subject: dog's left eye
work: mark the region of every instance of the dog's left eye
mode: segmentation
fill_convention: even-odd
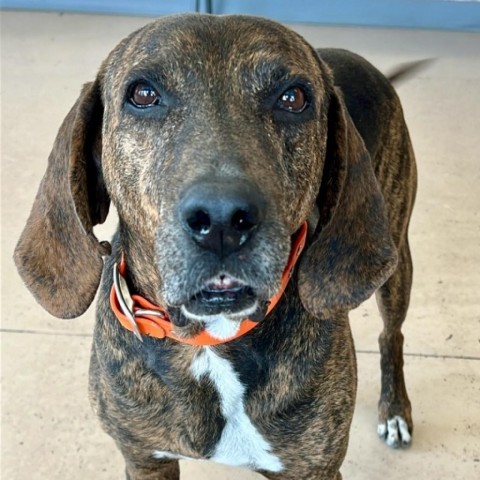
[[[139,82],[134,85],[131,89],[129,99],[132,104],[136,107],[141,108],[146,108],[154,106],[159,104],[161,99],[161,95],[149,84],[145,82]]]
[[[277,106],[281,109],[293,113],[300,113],[304,111],[308,104],[306,97],[305,91],[300,87],[296,86],[291,88],[282,93],[282,94],[277,101]]]

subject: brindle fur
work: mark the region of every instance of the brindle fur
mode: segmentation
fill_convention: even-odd
[[[401,326],[408,306],[412,269],[406,232],[417,186],[414,158],[400,103],[390,83],[365,60],[344,50],[313,50],[300,36],[278,24],[258,18],[191,15],[162,18],[127,37],[108,56],[94,82],[86,85],[60,130],[28,222],[16,248],[15,259],[21,275],[41,305],[57,317],[75,317],[87,309],[95,295],[103,268],[90,368],[90,398],[105,430],[114,438],[126,459],[128,479],[179,479],[178,462],[153,459],[152,451],[165,450],[196,458],[209,458],[225,424],[215,389],[206,378],[197,383],[188,369],[200,347],[187,347],[169,340],[145,338],[142,344],[115,319],[108,302],[113,266],[123,250],[128,257],[128,279],[131,289],[169,308],[179,331],[187,335],[193,327],[176,308],[218,269],[218,260],[202,255],[177,224],[176,207],[184,189],[199,178],[213,178],[221,182],[247,180],[259,187],[266,201],[266,217],[248,248],[226,258],[224,267],[253,286],[264,301],[276,291],[295,230],[308,218],[310,229],[306,250],[281,302],[261,324],[246,336],[215,348],[216,353],[231,361],[246,388],[245,411],[286,467],[279,475],[261,471],[268,479],[341,479],[339,469],[345,455],[356,390],[356,362],[347,313],[376,291],[385,327],[380,339],[382,382],[379,416],[381,421],[401,415],[412,429],[410,405],[404,385]],[[135,113],[125,101],[129,84],[138,78],[157,82],[168,97],[168,108],[152,115]],[[304,80],[310,92],[310,107],[300,115],[274,113],[271,104],[293,78]],[[111,198],[118,211],[120,222],[104,267],[101,259],[109,250],[93,236],[93,226],[105,220]]]

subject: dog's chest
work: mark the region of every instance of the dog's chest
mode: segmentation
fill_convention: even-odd
[[[209,460],[232,466],[266,470],[278,473],[283,468],[280,459],[272,453],[272,448],[252,422],[246,413],[244,404],[245,388],[230,361],[219,356],[211,348],[204,348],[194,359],[189,370],[197,382],[206,377],[217,392],[220,403],[220,409],[225,421],[225,426]],[[156,458],[175,458],[182,459],[187,458],[174,452],[162,451],[155,451],[152,455]]]

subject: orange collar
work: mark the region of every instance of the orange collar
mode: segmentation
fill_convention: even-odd
[[[114,281],[110,294],[110,305],[116,317],[125,328],[133,332],[141,342],[143,335],[161,339],[167,337],[186,344],[201,346],[211,346],[229,342],[245,334],[255,327],[259,322],[246,319],[240,325],[239,329],[235,335],[226,339],[219,339],[211,335],[205,330],[190,338],[183,338],[176,335],[174,331],[174,326],[170,319],[166,309],[153,304],[142,296],[136,295],[130,295],[125,278],[126,270],[126,264],[125,255],[122,254],[121,264],[115,264],[113,273]],[[307,221],[301,227],[293,242],[289,259],[282,276],[280,290],[270,299],[266,314],[270,313],[279,301],[291,277],[296,263],[305,245],[307,232]]]

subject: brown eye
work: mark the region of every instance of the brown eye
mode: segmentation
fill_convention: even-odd
[[[285,91],[280,97],[277,103],[279,108],[286,111],[294,113],[300,113],[306,108],[307,104],[305,93],[303,89],[297,86],[298,87],[293,87]]]
[[[145,82],[140,82],[135,84],[131,90],[130,96],[130,100],[133,105],[139,108],[145,108],[154,106],[159,104],[161,97],[160,95],[152,86]]]

